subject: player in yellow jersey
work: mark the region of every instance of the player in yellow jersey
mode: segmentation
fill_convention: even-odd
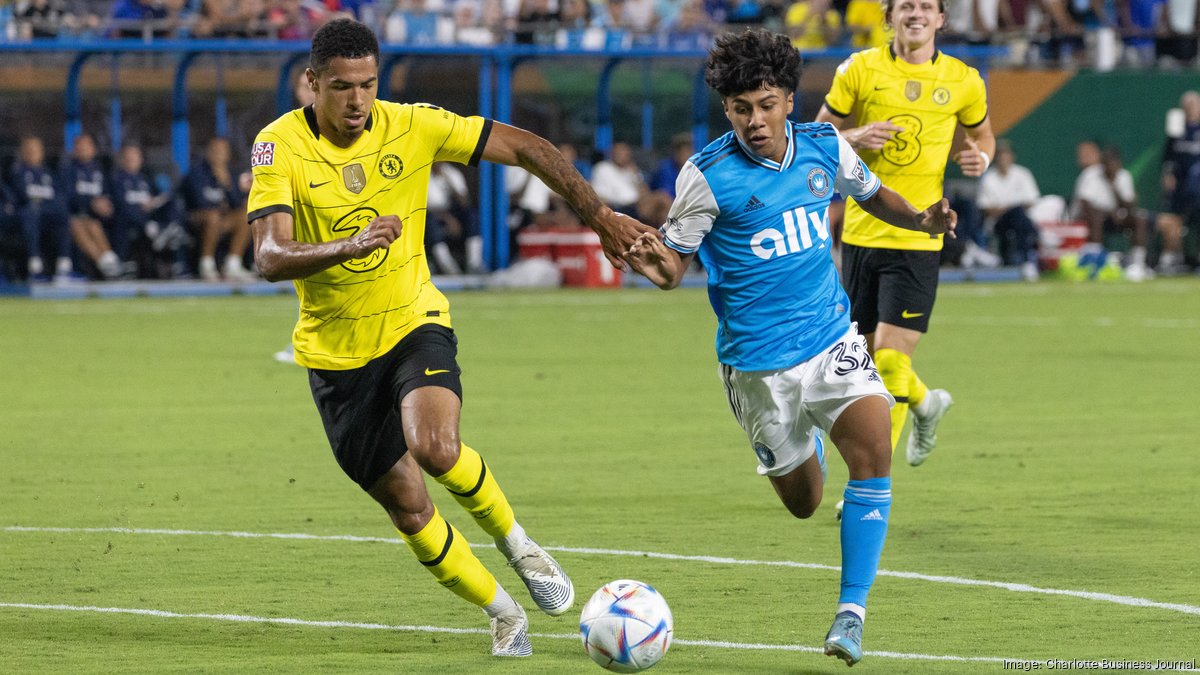
[[[532,653],[525,612],[473,554],[465,538],[438,513],[425,488],[424,472],[444,486],[495,542],[543,612],[560,616],[574,603],[574,588],[561,566],[526,534],[481,455],[460,441],[461,382],[447,299],[432,285],[423,249],[427,189],[433,161],[476,162],[481,159],[524,167],[564,197],[599,235],[614,265],[642,232],[653,230],[606,208],[581,176],[548,141],[528,132],[478,117],[462,117],[439,108],[375,100],[380,50],[374,33],[363,24],[347,19],[329,22],[314,34],[307,78],[316,102],[282,116],[258,133],[252,151],[253,184],[248,205],[258,267],[268,280],[293,279],[300,301],[300,315],[293,334],[296,361],[309,369],[310,386],[334,454],[342,469],[387,511],[400,535],[443,586],[484,610],[491,619],[494,655],[527,656]]]
[[[841,130],[852,117],[858,126],[842,130],[845,137],[882,181],[921,209],[942,200],[944,175],[957,125],[965,128],[965,147],[954,156],[966,176],[979,177],[986,169],[996,146],[988,115],[985,84],[976,70],[936,49],[934,36],[946,20],[944,0],[884,0],[885,19],[895,35],[889,45],[857,52],[839,66],[817,121],[831,122]],[[906,448],[907,461],[914,466],[923,463],[935,446],[937,425],[954,400],[942,389],[928,390],[912,368],[912,357],[923,333],[927,330],[936,295],[942,238],[894,228],[864,212],[855,202],[847,202],[843,231],[842,272],[852,308],[852,317],[872,347],[878,371],[897,402],[892,411],[892,446],[896,447],[910,407],[915,421]]]

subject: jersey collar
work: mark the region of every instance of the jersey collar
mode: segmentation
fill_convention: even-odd
[[[306,123],[310,131],[316,140],[320,138],[319,127],[315,113],[314,104],[309,104],[302,109]],[[366,131],[370,131],[373,126],[373,110],[368,115],[364,127]]]
[[[753,152],[735,132],[734,136],[745,156],[752,162],[767,169],[778,172],[784,171],[790,167],[794,158],[795,151],[794,142],[794,135],[791,122],[786,120],[787,147],[785,154],[781,162],[762,157]]]
[[[898,57],[894,49],[894,45],[889,43],[888,48],[888,52],[891,58],[894,62],[898,62]],[[932,57],[929,62],[934,65],[938,59],[940,55],[940,50],[936,49],[936,47]],[[917,65],[915,64],[909,64],[912,65]]]

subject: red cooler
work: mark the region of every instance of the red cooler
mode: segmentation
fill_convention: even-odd
[[[589,228],[550,228],[519,233],[517,239],[521,258],[548,257],[556,264],[562,274],[564,286],[572,287],[620,287],[623,273],[611,266],[604,254],[599,236]]]

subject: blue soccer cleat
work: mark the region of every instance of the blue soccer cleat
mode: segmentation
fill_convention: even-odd
[[[851,611],[845,611],[837,614],[824,643],[824,654],[841,658],[848,666],[852,666],[862,659],[861,641],[863,626],[863,620]]]

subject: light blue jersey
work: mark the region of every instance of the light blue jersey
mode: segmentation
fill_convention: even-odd
[[[828,208],[833,191],[860,201],[873,196],[881,184],[831,124],[788,122],[792,134],[782,163],[755,156],[732,131],[714,141],[687,161],[676,182],[677,196],[663,230],[666,245],[684,254],[697,252],[708,273],[709,298],[718,319],[716,347],[719,362],[745,372],[789,368],[810,359],[834,343],[849,329],[849,303],[831,256]]]

